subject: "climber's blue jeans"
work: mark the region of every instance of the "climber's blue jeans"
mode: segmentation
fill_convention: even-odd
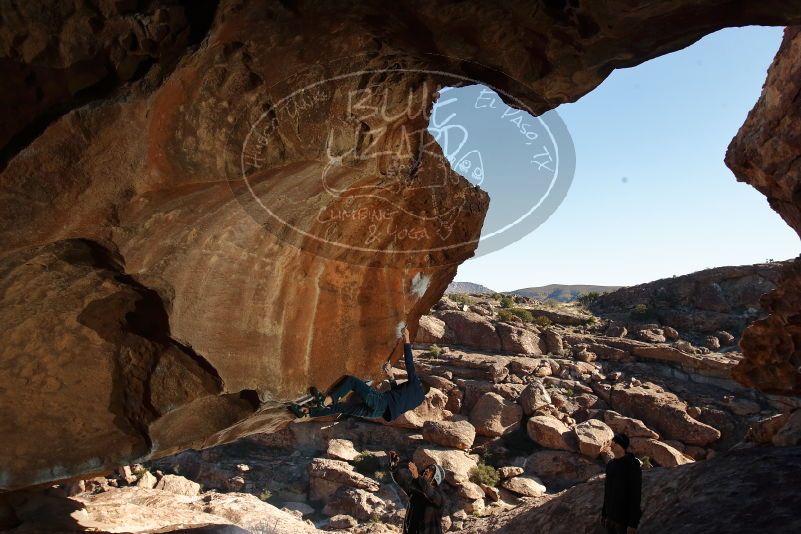
[[[311,409],[310,413],[311,417],[318,417],[336,414],[341,414],[366,418],[374,418],[383,416],[388,404],[386,397],[363,381],[353,376],[347,376],[331,391],[332,405],[325,407],[316,407]],[[338,401],[352,391],[356,392],[363,401],[357,404],[346,404]]]

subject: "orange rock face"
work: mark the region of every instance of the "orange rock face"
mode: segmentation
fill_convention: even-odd
[[[517,104],[539,113],[589,92],[616,67],[629,66],[684,46],[725,25],[801,23],[801,4],[779,1],[751,3],[686,0],[666,4],[590,3],[586,8],[513,2],[499,8],[483,2],[411,2],[389,14],[385,3],[280,2],[228,0],[219,2],[212,22],[202,23],[209,1],[159,9],[155,2],[140,13],[121,2],[85,2],[62,12],[36,11],[37,2],[4,2],[0,44],[6,165],[0,177],[0,319],[4,340],[2,347],[0,489],[11,489],[104,471],[120,465],[282,427],[290,420],[282,404],[314,384],[325,389],[345,373],[377,378],[380,363],[395,350],[398,323],[407,322],[414,336],[418,318],[436,302],[462,262],[474,253],[489,200],[486,194],[450,169],[425,127],[438,87],[483,82]],[[110,66],[108,72],[82,76],[99,64]],[[128,24],[137,38],[118,43]],[[71,81],[70,90],[60,90],[58,75]]]
[[[798,95],[801,90],[801,28],[791,27],[786,30],[782,44],[770,69],[761,97],[729,147],[725,161],[740,181],[749,183],[766,196],[772,208],[801,236],[801,127],[801,110],[798,105]],[[785,394],[801,394],[801,263],[797,260],[784,268],[778,287],[762,298],[763,307],[770,313],[767,317],[752,324],[744,333],[741,343],[744,359],[733,371],[733,376],[744,384],[770,392]]]

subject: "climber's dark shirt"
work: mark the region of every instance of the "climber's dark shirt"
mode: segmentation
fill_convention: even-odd
[[[392,381],[390,390],[383,393],[388,402],[386,411],[384,413],[384,419],[390,421],[395,419],[407,411],[412,410],[421,404],[425,397],[420,380],[416,373],[414,365],[412,352],[410,343],[404,343],[404,357],[408,380],[402,384],[398,384]]]

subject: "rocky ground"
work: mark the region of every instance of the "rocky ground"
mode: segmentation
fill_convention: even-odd
[[[529,521],[547,506],[594,510],[599,498],[600,482],[583,483],[602,474],[613,432],[623,432],[631,437],[631,449],[647,467],[645,501],[660,493],[653,488],[675,487],[679,472],[684,478],[724,476],[721,471],[673,468],[714,460],[731,469],[730,452],[759,447],[749,458],[773,457],[763,447],[797,445],[801,436],[801,398],[767,395],[741,386],[731,378],[731,370],[742,358],[737,345],[741,330],[677,329],[642,312],[635,301],[626,315],[618,295],[602,297],[617,304],[612,319],[589,311],[600,307],[593,302],[567,304],[489,295],[452,294],[440,300],[421,320],[414,352],[419,375],[432,387],[423,405],[390,424],[356,419],[298,420],[280,432],[259,435],[201,451],[189,451],[146,464],[121,468],[116,475],[62,488],[82,505],[81,523],[111,526],[124,517],[126,532],[180,525],[231,524],[254,531],[273,520],[275,533],[322,529],[355,532],[398,531],[406,501],[385,471],[386,450],[395,449],[421,466],[436,461],[447,469],[444,489],[450,500],[444,524],[450,531],[496,532]],[[759,310],[745,305],[717,311],[719,324],[738,324],[738,314],[759,315]],[[658,533],[659,516],[645,516]],[[757,469],[741,476],[763,479]],[[708,293],[704,283],[696,291]]]

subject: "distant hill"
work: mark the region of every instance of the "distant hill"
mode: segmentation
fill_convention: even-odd
[[[590,292],[607,293],[621,288],[622,286],[581,285],[580,285],[551,284],[546,286],[525,288],[503,293],[528,297],[540,300],[546,300],[550,299],[562,302],[571,302],[581,295]]]
[[[457,293],[480,294],[492,294],[496,292],[480,284],[469,282],[451,282],[445,290],[445,294]]]

